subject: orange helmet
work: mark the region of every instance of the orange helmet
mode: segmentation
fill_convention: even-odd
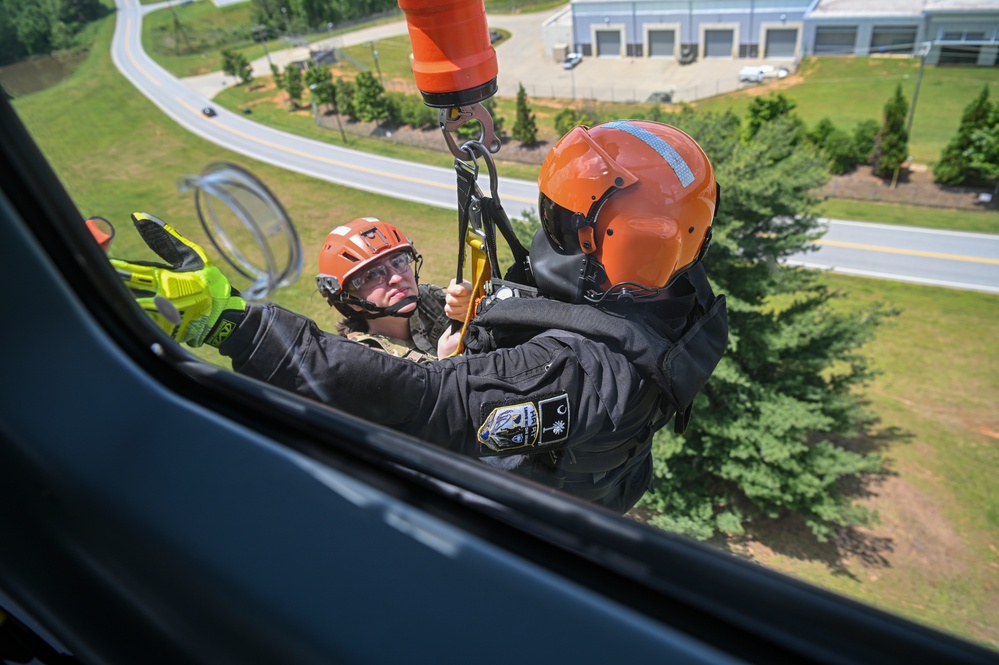
[[[701,259],[709,243],[712,223],[719,195],[712,165],[699,145],[689,136],[675,127],[651,121],[621,120],[589,127],[578,126],[563,136],[546,157],[539,176],[541,227],[531,247],[531,268],[541,292],[567,302],[598,302],[608,299],[628,301],[659,296],[674,279]]]
[[[395,252],[409,252],[415,261],[414,270],[417,280],[422,259],[412,242],[395,226],[372,217],[356,219],[331,231],[328,235],[319,254],[319,273],[316,278],[319,291],[329,304],[348,317],[374,318],[397,315],[398,310],[410,305],[415,298],[406,298],[389,308],[382,308],[351,294],[352,289],[358,287],[351,282],[362,275],[366,266]],[[358,305],[366,311],[360,312],[346,305]]]

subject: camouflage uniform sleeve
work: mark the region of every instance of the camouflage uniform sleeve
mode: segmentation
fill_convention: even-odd
[[[350,340],[396,357],[416,362],[428,362],[436,360],[436,356],[425,353],[407,344],[403,340],[383,335],[379,335],[366,332],[350,332],[345,335]]]

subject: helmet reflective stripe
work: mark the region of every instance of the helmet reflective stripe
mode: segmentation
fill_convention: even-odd
[[[657,152],[671,167],[682,185],[685,188],[693,182],[695,177],[687,163],[678,152],[661,138],[642,128],[625,121],[614,121],[603,124],[604,127],[621,130],[626,132],[644,142]]]

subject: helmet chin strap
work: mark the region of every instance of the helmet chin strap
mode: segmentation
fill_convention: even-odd
[[[412,304],[419,304],[420,296],[407,296],[396,303],[387,307],[380,307],[369,301],[352,296],[348,296],[340,301],[342,303],[356,305],[363,309],[360,311],[355,311],[354,315],[359,318],[368,319],[373,319],[391,316],[403,318],[411,318],[418,308],[413,308],[410,312],[400,313],[400,310],[405,308]]]

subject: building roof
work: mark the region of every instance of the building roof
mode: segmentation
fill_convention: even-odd
[[[929,12],[964,12],[968,11],[983,12],[992,12],[999,13],[999,0],[925,0],[924,11]]]
[[[999,12],[999,0],[878,0],[874,3],[870,0],[820,0],[809,16],[816,18],[840,18],[874,16],[902,16],[919,17],[925,12],[939,13],[944,12]]]

